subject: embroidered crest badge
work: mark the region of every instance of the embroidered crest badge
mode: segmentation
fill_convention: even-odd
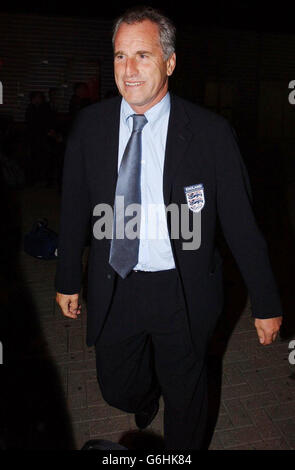
[[[187,203],[190,210],[194,212],[198,212],[202,210],[205,204],[204,188],[202,183],[190,186],[184,187],[184,191],[186,196]]]

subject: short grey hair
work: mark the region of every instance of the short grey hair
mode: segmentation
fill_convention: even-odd
[[[144,20],[148,20],[158,25],[159,31],[160,43],[163,51],[164,59],[167,60],[175,51],[175,47],[176,29],[172,21],[161,13],[160,11],[147,6],[139,6],[127,10],[123,15],[116,20],[113,29],[112,43],[114,48],[115,37],[119,28],[122,23],[133,24],[143,22]]]

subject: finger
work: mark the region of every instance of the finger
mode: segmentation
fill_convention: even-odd
[[[71,300],[68,305],[68,309],[71,313],[75,313],[75,315],[78,309],[78,299],[76,300]]]
[[[272,340],[273,342],[276,341],[278,334],[279,333],[274,333],[272,337]]]
[[[69,312],[73,315],[72,318],[77,318],[77,316],[81,314],[81,304],[78,304],[78,300],[76,301],[77,300],[73,301],[72,301],[69,306]]]
[[[72,309],[72,310],[70,311],[76,315],[80,315],[81,313],[81,305],[78,305],[77,308]]]
[[[60,307],[64,316],[69,318],[73,318],[73,319],[77,318],[77,315],[75,311],[71,309],[71,303],[70,301],[60,302]]]
[[[82,306],[81,308],[81,304],[76,303],[78,304],[72,306],[72,305],[71,303],[71,308],[69,308],[73,311],[76,311],[81,310]]]
[[[76,314],[70,311],[68,305],[67,305],[63,307],[61,307],[62,313],[65,317],[72,318],[76,318]]]
[[[263,344],[265,343],[265,336],[264,332],[261,328],[257,328],[257,332],[259,340],[260,343]]]
[[[60,300],[59,305],[59,306],[63,315],[66,316],[68,316],[68,303],[66,302],[61,302]]]
[[[273,339],[273,333],[265,333],[265,339],[263,344],[266,345],[268,345],[272,343]]]

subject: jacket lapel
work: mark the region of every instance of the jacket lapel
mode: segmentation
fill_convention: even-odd
[[[192,132],[189,128],[189,119],[182,104],[177,97],[171,94],[171,103],[170,116],[169,120],[167,138],[164,164],[163,187],[164,202],[166,206],[170,204],[170,198],[173,180],[173,177],[177,168],[183,160],[192,136]]]

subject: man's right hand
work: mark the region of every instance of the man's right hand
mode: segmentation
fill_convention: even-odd
[[[64,294],[57,292],[56,297],[56,301],[57,303],[60,307],[64,316],[74,319],[77,319],[81,312],[81,306],[79,303],[79,294],[74,294],[70,295]]]

